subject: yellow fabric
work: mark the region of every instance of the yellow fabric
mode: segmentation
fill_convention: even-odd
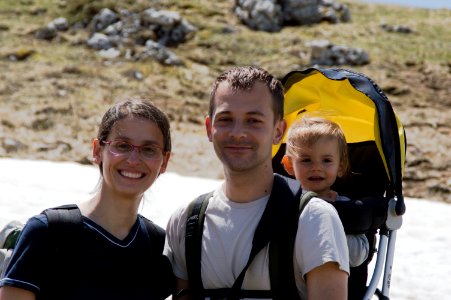
[[[356,90],[347,79],[341,81],[329,79],[316,70],[306,75],[300,74],[296,74],[287,81],[285,85],[289,87],[285,93],[285,118],[289,128],[293,121],[305,115],[314,116],[320,116],[331,120],[339,124],[343,131],[348,143],[354,143],[368,141],[375,141],[384,163],[388,176],[390,176],[385,158],[383,153],[379,129],[377,111],[374,102],[361,92]],[[401,149],[405,149],[403,126],[396,115],[401,142]],[[273,146],[272,156],[276,154],[282,143],[285,143],[286,133],[280,144]],[[404,151],[401,151],[402,159],[404,163]]]

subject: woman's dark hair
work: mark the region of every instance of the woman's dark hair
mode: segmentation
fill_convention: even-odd
[[[166,153],[171,151],[171,145],[170,124],[167,115],[148,100],[135,98],[129,98],[119,102],[107,110],[103,117],[98,130],[97,139],[101,141],[106,140],[114,125],[119,121],[128,117],[136,117],[148,120],[154,123],[158,126],[162,133],[164,141],[163,149]]]

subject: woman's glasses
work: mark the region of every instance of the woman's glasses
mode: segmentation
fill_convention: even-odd
[[[160,146],[153,144],[147,144],[139,146],[134,145],[126,141],[122,140],[113,140],[111,141],[101,141],[101,143],[108,145],[109,151],[112,154],[117,156],[122,155],[129,155],[135,150],[140,154],[142,158],[149,160],[157,160],[163,158],[163,150]]]

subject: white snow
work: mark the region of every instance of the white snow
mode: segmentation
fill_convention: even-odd
[[[407,211],[403,218],[403,226],[398,230],[390,292],[390,298],[400,300],[425,299],[451,299],[451,233],[451,205],[420,199],[406,198]],[[9,221],[15,219],[25,222],[30,216],[40,213],[43,209],[61,204],[78,203],[91,197],[99,177],[97,168],[73,163],[9,159],[3,158],[0,162],[0,228]],[[212,190],[220,184],[218,180],[181,176],[174,173],[167,173],[160,176],[152,188],[147,192],[144,204],[141,210],[142,214],[164,227],[170,215],[177,207],[190,201],[200,194]]]

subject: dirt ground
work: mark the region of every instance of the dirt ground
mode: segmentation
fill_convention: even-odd
[[[407,140],[407,150],[404,177],[404,196],[429,199],[451,203],[451,163],[449,151],[451,147],[451,97],[451,77],[449,68],[438,70],[405,69],[394,79],[375,79],[387,94],[405,128]],[[75,161],[86,164],[90,162],[90,139],[95,136],[94,130],[97,126],[100,117],[108,103],[95,99],[96,103],[102,102],[102,106],[89,109],[84,105],[78,107],[74,100],[64,101],[57,97],[50,100],[46,99],[44,103],[36,103],[37,99],[31,99],[29,104],[20,94],[16,97],[7,97],[2,93],[0,112],[0,157],[9,157],[29,159],[43,159],[59,161]],[[173,156],[168,170],[188,176],[197,176],[209,178],[222,178],[222,169],[205,134],[203,119],[206,103],[189,106],[184,102],[174,101],[170,103],[162,103],[162,107],[168,112],[172,121],[173,143]],[[3,75],[2,89],[3,93],[12,92],[26,85],[21,83],[26,81],[27,93],[40,93],[42,89],[47,93],[59,85],[58,81],[44,88],[41,82],[30,81],[26,71],[27,65],[23,65],[23,74],[14,80]],[[14,63],[0,61],[0,67],[10,68]],[[83,84],[89,85],[89,79],[76,78]]]
[[[403,182],[405,196],[429,199],[451,203],[451,109],[451,64],[445,52],[440,60],[424,59],[420,57],[408,58],[412,51],[405,50],[403,46],[427,44],[426,53],[446,49],[450,42],[443,38],[431,37],[432,42],[426,39],[431,34],[422,31],[433,27],[444,31],[443,36],[450,36],[445,29],[450,28],[448,14],[440,11],[430,12],[424,17],[422,11],[415,12],[425,24],[416,26],[418,33],[407,37],[380,32],[379,24],[375,21],[351,27],[345,24],[333,26],[298,28],[289,28],[277,34],[252,33],[241,25],[231,23],[225,10],[212,9],[219,17],[200,17],[198,23],[209,21],[192,41],[178,47],[177,53],[187,65],[181,67],[163,66],[154,61],[131,62],[123,59],[114,60],[102,59],[99,55],[81,45],[88,33],[84,31],[65,34],[51,42],[34,39],[30,32],[40,24],[45,24],[45,14],[25,13],[23,8],[1,10],[0,38],[5,42],[0,45],[0,157],[70,161],[89,164],[91,159],[91,141],[104,111],[118,96],[130,94],[148,96],[168,113],[171,120],[174,146],[169,170],[183,175],[222,179],[222,169],[205,134],[203,118],[207,110],[209,88],[219,71],[234,65],[257,63],[280,78],[291,69],[300,69],[303,62],[298,35],[306,39],[308,32],[315,38],[337,36],[353,40],[368,41],[387,48],[368,47],[375,53],[372,63],[354,69],[367,75],[379,85],[388,97],[405,128],[407,140],[407,152]],[[257,52],[273,46],[284,51],[282,55],[279,51]],[[224,35],[228,26],[234,26],[233,34]],[[376,13],[365,6],[368,15]],[[373,40],[368,38],[368,32],[374,32]],[[401,51],[406,57],[392,55]],[[383,38],[384,43],[377,43],[377,38]],[[208,27],[224,29],[208,31]],[[279,47],[282,42],[289,48]],[[254,43],[241,43],[250,39]],[[446,15],[441,19],[434,15]],[[385,43],[385,38],[393,41]]]

